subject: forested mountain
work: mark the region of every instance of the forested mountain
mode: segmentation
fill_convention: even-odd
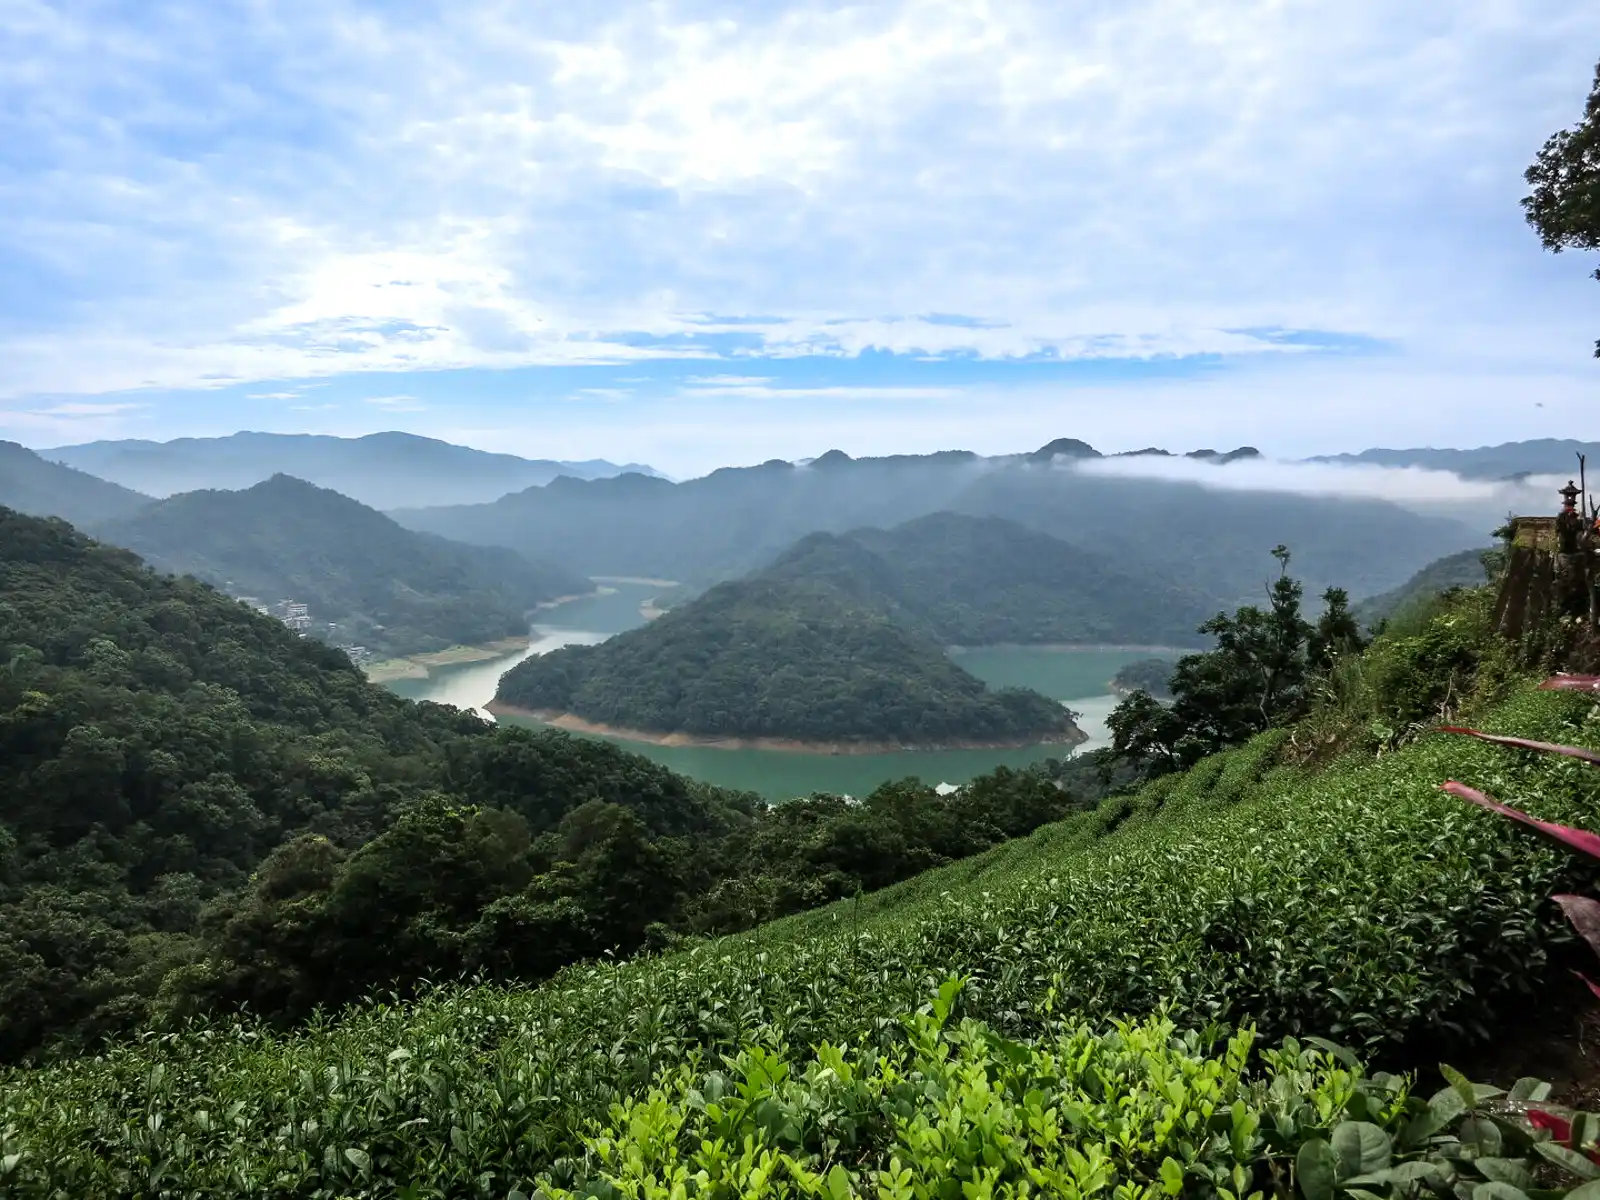
[[[117,440],[58,447],[43,452],[44,456],[159,498],[195,490],[245,489],[280,473],[317,483],[381,510],[402,505],[480,504],[528,487],[547,483],[561,475],[590,479],[634,471],[653,475],[652,468],[638,464],[620,466],[601,460],[570,462],[524,459],[514,455],[486,452],[408,433],[384,432],[351,439],[324,435],[241,432],[225,437],[176,439],[171,441]]]
[[[1413,602],[1458,587],[1480,587],[1490,580],[1484,559],[1486,551],[1481,549],[1465,551],[1436,560],[1424,567],[1399,587],[1364,599],[1352,607],[1352,613],[1364,627],[1374,626]]]
[[[1414,466],[1449,471],[1473,479],[1500,480],[1529,475],[1577,476],[1577,453],[1583,453],[1592,461],[1600,462],[1600,442],[1545,438],[1466,449],[1428,447],[1401,449],[1372,448],[1361,452],[1315,457],[1308,462],[1361,463],[1398,467]]]
[[[57,516],[74,524],[87,525],[128,515],[152,503],[151,497],[56,462],[49,461],[17,443],[0,440],[0,505],[34,516]]]
[[[529,611],[542,601],[593,590],[590,581],[554,566],[533,563],[507,548],[464,545],[402,528],[386,516],[336,492],[282,475],[244,490],[190,492],[154,503],[130,517],[96,526],[96,535],[137,552],[153,569],[190,575],[240,596],[254,597],[270,604],[287,598],[307,604],[315,631],[386,654],[420,653],[459,644],[477,644],[527,633]]]
[[[690,781],[604,742],[495,726],[451,707],[407,702],[367,682],[345,657],[191,579],[156,576],[127,551],[92,542],[65,525],[0,509],[0,1062],[52,1045],[69,1047],[211,1006],[246,1003],[261,1017],[293,1017],[391,987],[409,992],[428,978],[470,972],[533,980],[577,959],[635,951],[658,931],[725,930],[877,886],[1031,830],[1078,803],[1042,776],[999,771],[950,802],[913,783],[887,790],[882,803],[799,802],[773,814],[753,800]]]
[[[940,512],[886,530],[859,529],[843,535],[820,533],[805,537],[762,573],[764,578],[827,581],[858,600],[881,608],[907,627],[947,645],[1079,643],[1196,645],[1198,626],[1225,602],[1143,563],[1128,570],[1110,556],[1093,553],[1005,519]]]
[[[504,545],[592,574],[645,575],[710,582],[739,576],[766,565],[807,533],[890,527],[939,511],[1002,517],[1115,560],[1125,570],[1146,566],[1230,604],[1262,596],[1261,548],[1285,543],[1295,548],[1297,567],[1313,592],[1334,583],[1362,596],[1402,583],[1419,563],[1481,543],[1487,532],[1448,518],[1421,516],[1388,502],[1223,489],[1185,482],[1112,477],[1077,469],[1057,451],[1050,462],[1031,462],[1025,456],[986,460],[965,452],[855,460],[834,451],[802,467],[776,460],[750,468],[729,468],[681,484],[634,475],[591,481],[561,479],[483,505],[397,510],[393,514],[402,524],[464,541]]]
[[[863,602],[828,581],[767,575],[719,585],[648,624],[595,646],[572,646],[527,659],[502,676],[496,702],[549,714],[562,713],[618,729],[722,738],[774,738],[811,742],[928,745],[1003,743],[1075,739],[1078,734],[1062,706],[1030,690],[993,691],[949,660],[938,643],[903,627],[875,600]]]

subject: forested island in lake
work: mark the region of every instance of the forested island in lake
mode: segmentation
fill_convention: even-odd
[[[684,740],[831,750],[1018,745],[1082,741],[1084,736],[1060,705],[1028,689],[990,689],[945,654],[947,644],[1102,642],[1130,638],[1191,639],[1205,611],[1204,599],[1168,577],[1119,569],[1111,560],[1002,519],[937,513],[894,528],[807,536],[756,575],[721,585],[660,615],[652,624],[597,645],[567,647],[517,664],[502,680],[494,704],[574,729],[659,741]]]

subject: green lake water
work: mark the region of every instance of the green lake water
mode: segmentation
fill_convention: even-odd
[[[1063,754],[1061,746],[1038,746],[1009,750],[972,750],[851,755],[824,755],[758,750],[729,750],[699,747],[665,747],[610,738],[628,749],[691,777],[781,800],[818,791],[861,796],[885,781],[915,776],[929,783],[961,784],[1000,765],[1023,766]],[[400,679],[385,685],[399,695],[480,710],[493,697],[500,675],[525,656],[570,644],[593,644],[643,623],[639,604],[662,591],[657,586],[612,583],[608,594],[572,602],[540,614],[529,649],[491,661],[435,669],[427,679]],[[1091,739],[1085,749],[1105,743],[1104,721],[1115,702],[1106,685],[1123,663],[1150,656],[1150,651],[1090,648],[993,647],[953,651],[954,661],[992,686],[1026,686],[1067,704]],[[537,723],[512,717],[501,720],[532,725]]]

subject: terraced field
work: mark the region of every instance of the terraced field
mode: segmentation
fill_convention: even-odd
[[[1163,1014],[1183,1030],[1252,1023],[1269,1044],[1287,1035],[1327,1037],[1382,1062],[1410,1063],[1418,1049],[1490,1037],[1497,1019],[1541,986],[1569,936],[1547,896],[1600,883],[1581,863],[1438,791],[1441,781],[1458,777],[1552,819],[1600,825],[1600,774],[1571,761],[1509,753],[1462,739],[1428,737],[1378,759],[1354,758],[1315,774],[1273,766],[1278,732],[1069,821],[885,891],[662,957],[569,970],[540,988],[446,987],[406,1007],[376,1003],[287,1036],[236,1021],[146,1039],[93,1058],[0,1077],[0,1182],[15,1195],[175,1194],[376,1195],[416,1182],[419,1194],[503,1196],[587,1178],[595,1152],[582,1139],[617,1101],[643,1094],[668,1071],[705,1071],[753,1046],[795,1056],[825,1042],[867,1054],[904,1052],[909,1015],[954,976],[964,980],[949,1019],[976,1018],[1003,1039],[1051,1038],[1081,1021],[1101,1030],[1114,1018]],[[1524,691],[1479,722],[1492,730],[1600,747],[1593,704],[1570,696]]]

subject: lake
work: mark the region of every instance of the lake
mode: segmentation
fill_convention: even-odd
[[[967,750],[834,756],[760,750],[728,750],[700,747],[665,747],[616,739],[608,739],[683,774],[722,786],[756,792],[771,800],[784,800],[818,791],[863,796],[885,781],[915,776],[929,783],[961,784],[1000,765],[1020,767],[1062,755],[1062,747],[1045,745],[1008,750]],[[399,695],[478,710],[492,698],[500,676],[522,658],[570,644],[594,644],[644,622],[638,607],[662,589],[638,583],[611,583],[607,594],[570,602],[539,614],[528,649],[490,661],[437,668],[425,679],[399,679],[384,685]],[[1104,721],[1117,699],[1107,692],[1107,682],[1125,662],[1151,656],[1145,649],[992,647],[952,651],[954,661],[992,686],[1026,686],[1068,704],[1091,739],[1082,749],[1092,749],[1108,741]],[[537,726],[536,722],[504,716],[506,722]]]

